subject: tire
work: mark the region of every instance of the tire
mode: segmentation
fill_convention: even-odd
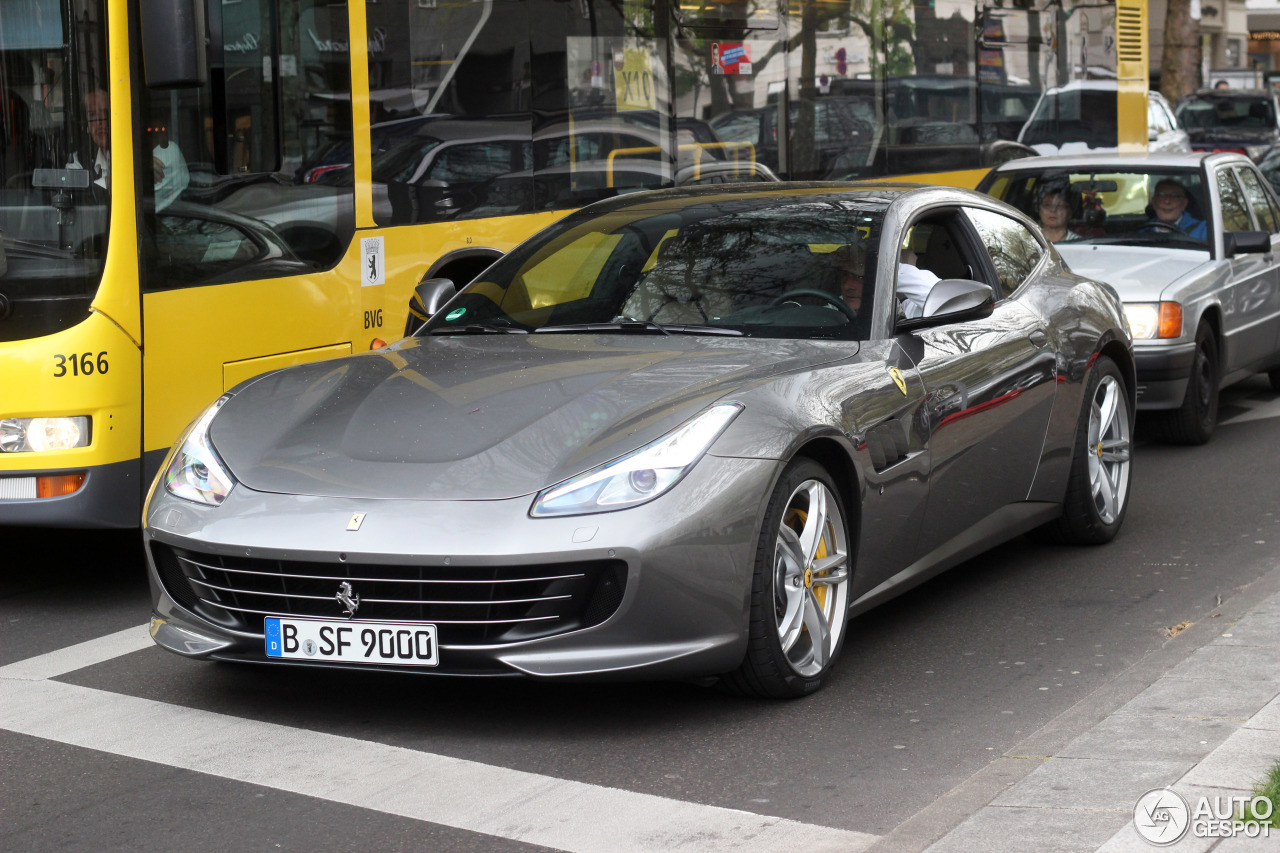
[[[1267,373],[1271,386],[1274,391],[1280,392],[1280,368],[1273,368]]]
[[[1219,400],[1219,357],[1215,332],[1207,325],[1201,324],[1196,333],[1196,351],[1184,400],[1178,409],[1159,413],[1157,423],[1160,437],[1166,442],[1181,445],[1198,445],[1206,443],[1212,436],[1217,423]]]
[[[1100,355],[1092,368],[1078,425],[1062,516],[1041,529],[1048,539],[1066,544],[1095,545],[1111,541],[1119,531],[1126,514],[1130,490],[1133,419],[1122,374],[1110,358]]]
[[[801,458],[788,464],[770,499],[757,548],[751,591],[748,649],[739,669],[722,677],[723,686],[738,693],[766,698],[795,698],[815,692],[822,684],[843,644],[848,618],[851,567],[844,507],[830,475],[816,462]]]

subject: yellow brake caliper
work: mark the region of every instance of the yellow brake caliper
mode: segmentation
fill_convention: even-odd
[[[804,578],[805,587],[812,589],[820,607],[825,611],[826,605],[826,599],[829,588],[826,584],[821,584],[815,588],[813,582],[815,576],[812,570],[806,567]],[[792,507],[783,521],[798,533],[802,530],[807,519],[807,512]],[[818,544],[815,559],[821,559],[827,556],[826,535],[825,530]],[[825,571],[818,576],[824,576],[829,572]]]

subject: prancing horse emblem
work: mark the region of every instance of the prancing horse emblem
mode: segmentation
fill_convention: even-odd
[[[360,602],[360,598],[358,594],[354,593],[350,583],[345,581],[340,584],[339,589],[335,596],[337,600],[344,608],[344,615],[348,618],[352,618],[359,607]]]

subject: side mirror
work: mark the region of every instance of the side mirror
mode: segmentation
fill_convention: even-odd
[[[405,335],[410,336],[424,323],[438,311],[440,307],[456,294],[456,288],[453,281],[447,278],[432,278],[422,280],[416,287],[409,304],[409,315],[406,326]]]
[[[139,12],[142,34],[142,51],[146,85],[155,89],[185,88],[203,86],[207,81],[205,0],[140,0]]]
[[[1259,231],[1239,231],[1224,233],[1224,251],[1225,257],[1230,258],[1239,254],[1252,253],[1265,253],[1271,251],[1270,233]]]
[[[942,322],[957,322],[985,317],[992,313],[995,301],[994,291],[988,284],[968,279],[943,279],[934,284],[925,302],[922,316],[899,321],[896,326],[897,331],[908,331],[920,327],[936,325]]]

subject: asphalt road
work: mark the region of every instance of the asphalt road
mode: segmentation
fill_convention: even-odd
[[[651,808],[656,822],[670,805],[695,804],[848,831],[853,841],[886,834],[1033,733],[1117,678],[1156,678],[1140,666],[1151,652],[1186,641],[1168,637],[1173,626],[1210,619],[1280,563],[1280,482],[1275,447],[1280,431],[1280,399],[1260,377],[1225,392],[1222,429],[1209,446],[1171,448],[1139,437],[1130,512],[1118,540],[1103,548],[1058,548],[1019,539],[956,569],[854,621],[837,671],[818,695],[786,704],[746,700],[688,683],[572,685],[282,669],[192,662],[148,646],[55,676],[51,704],[79,701],[63,736],[15,733],[0,701],[0,850],[113,850],[155,845],[185,850],[535,850],[538,846],[511,838],[568,838],[565,849],[599,849],[593,835],[568,826],[563,837],[524,834],[516,817],[485,816],[485,788],[528,783],[578,796],[603,798],[602,825]],[[3,529],[5,574],[0,580],[0,667],[142,625],[150,611],[137,536]],[[368,788],[327,794],[323,779],[292,780],[268,758],[283,743],[331,760],[335,781],[364,761],[425,761],[408,777],[389,775],[377,787],[378,767],[365,768]],[[449,819],[422,819],[433,812],[398,807],[405,777],[447,793],[435,756],[472,761],[478,794],[450,806]],[[229,721],[255,723],[211,759],[208,744],[183,751],[192,731]],[[117,739],[93,728],[99,718],[125,722]],[[686,819],[713,823],[731,813],[694,809]],[[253,765],[253,772],[218,769]]]

